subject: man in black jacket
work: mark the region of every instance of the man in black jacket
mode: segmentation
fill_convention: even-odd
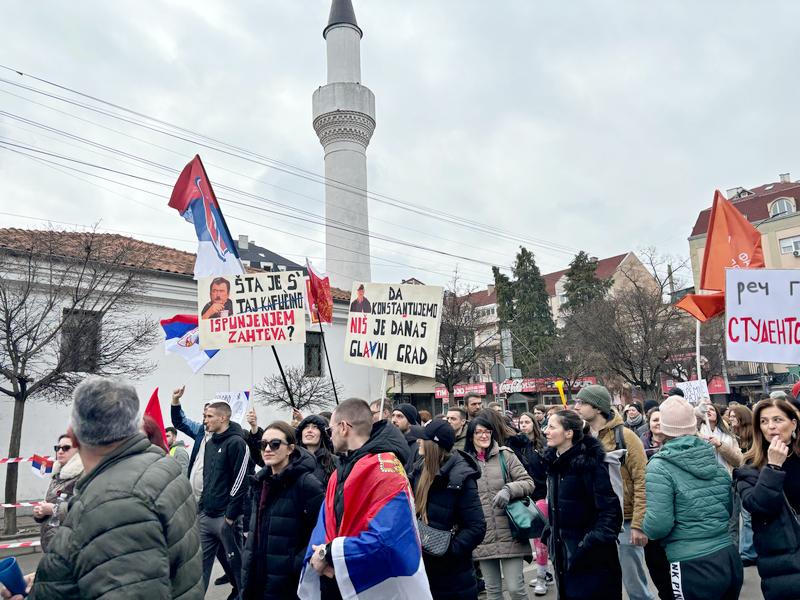
[[[246,490],[245,479],[248,471],[249,451],[240,425],[230,422],[231,410],[226,402],[213,402],[206,407],[204,415],[206,428],[211,435],[205,444],[203,462],[203,486],[198,505],[201,544],[203,552],[203,569],[204,585],[207,590],[215,555],[221,543],[234,576],[236,590],[241,590],[241,544],[236,533],[236,520],[242,513],[242,506]]]

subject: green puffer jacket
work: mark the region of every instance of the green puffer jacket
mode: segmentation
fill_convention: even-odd
[[[646,475],[647,507],[642,529],[652,539],[663,540],[669,562],[678,562],[703,557],[733,544],[727,529],[732,507],[732,483],[726,469],[720,465],[711,445],[695,436],[685,436],[667,441],[659,452],[653,456],[647,466]]]
[[[68,600],[164,599],[199,600],[203,599],[202,561],[196,517],[196,504],[188,480],[182,476],[179,464],[150,443],[141,433],[126,440],[77,483],[76,494],[69,503],[68,515],[40,562],[31,596],[35,600]]]

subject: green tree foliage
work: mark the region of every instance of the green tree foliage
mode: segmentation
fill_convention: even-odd
[[[561,310],[568,314],[589,305],[593,302],[606,296],[613,283],[611,279],[599,279],[596,275],[597,263],[585,251],[580,251],[573,259],[567,272],[564,290],[567,299]]]
[[[552,317],[547,290],[533,253],[521,246],[512,269],[513,280],[493,269],[497,296],[498,314],[502,326],[510,329],[515,363],[527,376],[540,374],[539,358],[549,348],[555,334],[555,324]]]

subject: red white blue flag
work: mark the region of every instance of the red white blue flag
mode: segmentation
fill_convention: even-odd
[[[49,458],[37,455],[33,455],[31,465],[33,473],[37,476],[42,478],[46,475],[51,475],[53,470],[54,460]]]
[[[431,595],[423,561],[414,508],[413,496],[402,465],[392,452],[364,456],[356,462],[343,487],[344,513],[337,527],[334,509],[338,473],[334,472],[329,482],[325,501],[322,507],[306,553],[297,595],[303,600],[318,600],[320,596],[320,575],[308,564],[315,545],[330,544],[336,582],[343,600],[431,600]]]
[[[194,225],[198,241],[198,247],[194,272],[194,279],[213,276],[243,274],[244,270],[239,257],[237,248],[229,231],[199,155],[196,155],[181,173],[175,185],[168,205],[176,209],[185,219]]]
[[[184,358],[194,373],[198,372],[219,350],[205,350],[200,347],[199,338],[198,318],[196,314],[191,315],[177,315],[169,319],[165,319],[160,321],[165,334],[165,348],[167,353],[175,353]]]

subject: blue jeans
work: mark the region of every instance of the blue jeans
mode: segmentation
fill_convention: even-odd
[[[635,546],[630,543],[631,531],[631,521],[625,520],[623,526],[623,530],[618,537],[619,542],[618,551],[622,575],[623,584],[630,600],[655,600],[655,596],[649,589],[643,546]]]
[[[757,558],[757,554],[754,548],[753,542],[752,519],[750,513],[741,506],[742,525],[739,543],[739,549],[741,560],[751,560],[755,561]],[[740,496],[739,498],[737,494],[738,501],[741,502]]]

